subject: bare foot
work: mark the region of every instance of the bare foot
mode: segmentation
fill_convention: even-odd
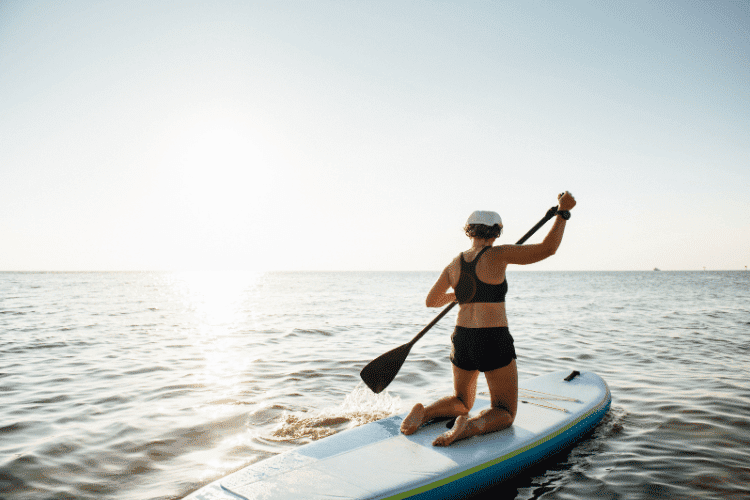
[[[448,446],[454,442],[465,430],[468,424],[468,418],[462,415],[456,418],[454,425],[451,429],[434,440],[433,445],[436,446]]]
[[[406,435],[414,434],[424,422],[425,408],[421,403],[417,403],[412,409],[411,411],[402,422],[401,428],[401,432]]]

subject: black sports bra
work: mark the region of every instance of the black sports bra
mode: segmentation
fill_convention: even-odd
[[[466,262],[461,253],[461,264],[459,280],[454,290],[457,300],[459,304],[474,303],[498,303],[505,302],[505,297],[508,289],[507,278],[501,284],[495,285],[489,284],[482,281],[476,276],[476,265],[483,253],[491,247],[487,246],[480,251],[472,262]]]

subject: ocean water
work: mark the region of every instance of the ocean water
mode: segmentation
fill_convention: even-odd
[[[438,273],[0,273],[0,496],[3,500],[52,499],[176,499],[249,464],[357,425],[407,410],[417,401],[428,402],[452,391],[449,338],[456,314],[453,310],[415,346],[400,373],[385,393],[375,396],[360,382],[359,371],[369,360],[409,340],[441,310],[424,308],[424,297]],[[577,446],[487,493],[481,498],[542,499],[750,498],[750,273],[742,272],[510,272],[507,309],[522,379],[563,368],[597,371],[608,383],[613,397],[611,410],[596,430]],[[479,392],[488,390],[480,377]]]

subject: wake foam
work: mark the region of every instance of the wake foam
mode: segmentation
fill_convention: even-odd
[[[317,415],[310,417],[303,417],[285,412],[282,416],[282,421],[267,438],[275,441],[296,442],[300,440],[315,441],[348,429],[356,427],[397,414],[401,412],[401,399],[397,396],[392,396],[386,391],[380,394],[374,394],[367,386],[360,382],[345,398],[341,405],[334,407],[322,409]]]

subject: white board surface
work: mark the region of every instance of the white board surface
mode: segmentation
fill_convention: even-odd
[[[519,385],[519,405],[514,425],[502,431],[458,441],[447,447],[434,447],[431,442],[446,429],[445,422],[431,423],[408,437],[400,433],[399,428],[405,413],[340,433],[251,465],[201,489],[186,498],[193,500],[344,499],[406,498],[413,495],[423,498],[449,498],[462,488],[480,488],[513,473],[549,454],[553,450],[569,445],[599,422],[608,409],[611,398],[606,383],[594,373],[584,372],[569,381],[564,381],[570,370],[548,374],[523,381]],[[472,415],[489,406],[489,401],[477,398]]]

